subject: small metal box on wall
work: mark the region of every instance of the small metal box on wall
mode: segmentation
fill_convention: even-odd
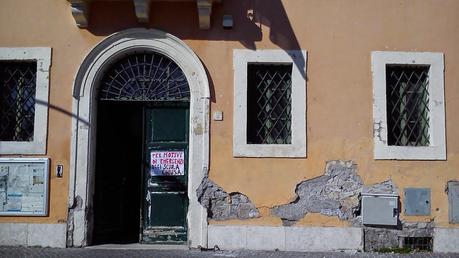
[[[398,195],[388,194],[368,194],[362,193],[362,216],[363,224],[368,225],[381,225],[394,226],[398,225],[399,208],[398,205]]]
[[[459,182],[457,181],[451,181],[449,182],[448,183],[448,191],[449,211],[449,222],[452,223],[459,223]]]
[[[427,216],[431,215],[431,190],[428,188],[406,188],[404,192],[404,214],[411,216]]]

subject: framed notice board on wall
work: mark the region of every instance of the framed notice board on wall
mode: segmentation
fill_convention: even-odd
[[[49,178],[49,158],[0,158],[0,216],[48,216]]]

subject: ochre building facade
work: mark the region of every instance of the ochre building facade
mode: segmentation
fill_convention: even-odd
[[[49,159],[45,215],[9,214],[7,202],[15,201],[5,189],[4,212],[0,217],[0,244],[75,247],[106,243],[130,243],[161,244],[175,242],[191,246],[227,249],[334,250],[375,250],[387,247],[425,248],[440,252],[457,252],[459,244],[458,210],[459,122],[455,112],[459,107],[459,2],[454,0],[324,1],[315,0],[297,1],[127,1],[3,0],[0,5],[0,69],[25,60],[48,63],[50,68],[38,67],[35,72],[37,95],[43,73],[48,91],[45,98],[35,97],[35,117],[41,109],[47,115],[41,121],[35,120],[34,133],[46,128],[42,147],[15,147],[14,141],[36,141],[9,139],[5,132],[0,147],[1,164],[28,158]],[[155,171],[154,166],[165,155],[167,166]],[[4,99],[0,109],[14,105]],[[2,75],[1,87],[6,87],[6,76]],[[43,57],[36,57],[33,51],[44,52]],[[386,241],[377,240],[384,234]],[[19,112],[14,107],[7,112]]]

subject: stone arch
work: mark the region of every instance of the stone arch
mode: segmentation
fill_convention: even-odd
[[[206,72],[201,62],[194,52],[182,41],[168,33],[152,29],[129,29],[109,36],[93,48],[85,58],[76,75],[73,91],[73,103],[72,136],[69,189],[69,211],[67,239],[67,246],[87,246],[90,242],[92,227],[92,198],[94,190],[96,119],[97,100],[96,96],[97,86],[103,72],[120,55],[141,50],[148,50],[160,53],[173,60],[183,71],[188,81],[190,88],[190,114],[189,165],[188,192],[189,204],[187,217],[189,245],[193,247],[202,246],[207,246],[207,212],[197,201],[196,190],[202,180],[208,174],[209,154],[209,108],[210,96],[209,85]]]

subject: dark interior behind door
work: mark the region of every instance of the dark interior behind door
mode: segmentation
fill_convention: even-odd
[[[143,128],[142,105],[131,102],[113,102],[101,101],[98,106],[97,143],[94,207],[94,221],[93,244],[116,243],[139,243],[139,223],[140,219],[142,159],[143,138],[142,134]]]

